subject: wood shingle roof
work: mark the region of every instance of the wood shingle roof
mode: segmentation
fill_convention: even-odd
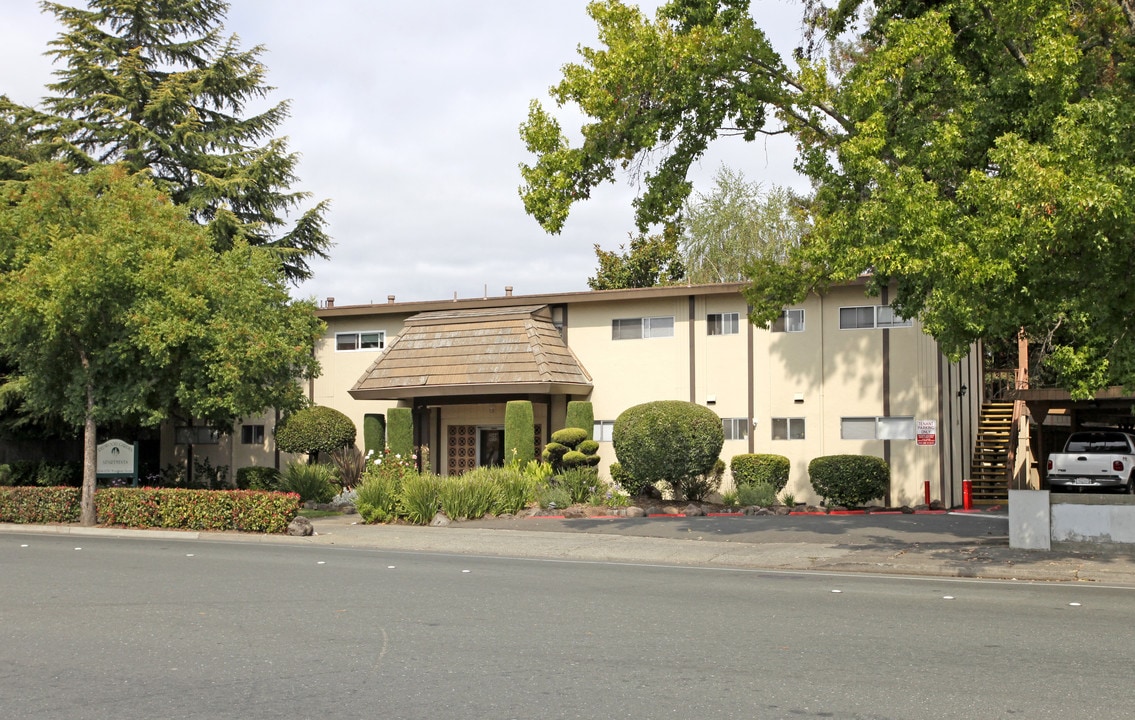
[[[533,393],[587,395],[591,389],[591,378],[562,340],[546,305],[529,305],[499,308],[457,309],[418,313],[406,320],[403,329],[349,391],[355,399],[397,399],[424,396]]]

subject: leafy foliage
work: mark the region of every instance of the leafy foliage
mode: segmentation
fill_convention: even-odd
[[[1127,0],[1006,0],[994,4],[960,0],[806,1],[810,41],[788,62],[774,51],[745,0],[673,0],[662,5],[653,20],[620,0],[599,0],[587,6],[598,27],[598,46],[580,48],[580,62],[567,65],[551,96],[558,105],[575,104],[586,118],[576,147],[541,104],[533,102],[520,134],[536,161],[521,166],[524,206],[548,232],[560,232],[571,206],[622,170],[642,179],[646,191],[635,201],[638,229],[679,221],[691,190],[688,170],[716,138],[733,135],[752,142],[761,133],[792,133],[800,151],[796,166],[813,182],[808,233],[783,257],[750,266],[752,321],[765,325],[812,292],[868,274],[869,294],[890,293],[889,302],[902,317],[916,318],[955,360],[982,338],[1015,337],[1019,327],[1043,350],[1043,368],[1079,399],[1112,382],[1135,386],[1135,294],[1126,291],[1135,256],[1135,140],[1130,119],[1135,113],[1135,10]]]
[[[16,368],[24,405],[32,413],[57,417],[74,428],[85,428],[83,522],[93,524],[94,456],[97,424],[122,421],[154,425],[177,410],[218,426],[272,406],[289,409],[303,402],[297,378],[308,377],[317,370],[311,349],[322,328],[311,303],[296,303],[289,298],[275,257],[241,242],[223,254],[213,251],[203,230],[189,221],[141,176],[128,176],[121,168],[101,168],[80,176],[51,165],[30,168],[26,180],[6,182],[0,188],[0,298],[0,354]]]
[[[732,457],[730,464],[730,468],[735,485],[739,486],[765,482],[772,486],[776,493],[784,489],[788,482],[791,466],[790,460],[786,456],[771,454],[742,454]]]
[[[298,512],[300,499],[298,495],[291,493],[248,491],[217,491],[168,488],[115,488],[99,490],[96,495],[98,514],[104,524],[131,527],[156,527],[199,530],[234,530],[246,532],[271,533],[282,533]]]
[[[736,495],[738,504],[745,506],[770,507],[776,503],[777,495],[777,488],[765,481],[752,482],[737,486]]]
[[[573,401],[567,402],[565,427],[571,427],[584,429],[588,433],[587,437],[591,440],[594,429],[594,411],[591,401]]]
[[[386,423],[385,418],[382,414],[372,413],[366,413],[363,418],[363,427],[364,449],[365,453],[369,454],[382,452],[386,446]]]
[[[245,490],[274,491],[279,489],[280,474],[274,467],[247,466],[238,469],[236,473],[236,481],[238,489]]]
[[[624,252],[624,246],[619,247],[620,252],[602,250],[597,243],[594,248],[599,264],[595,276],[588,279],[588,285],[593,290],[606,290],[628,288],[640,288],[671,284],[684,280],[686,272],[678,247],[678,239],[674,231],[660,235],[641,235],[630,240],[630,249]]]
[[[666,481],[675,492],[682,492],[700,477],[712,474],[724,442],[724,436],[720,419],[710,408],[683,401],[653,401],[631,407],[617,417],[613,430],[613,441],[616,454],[622,467],[636,482],[642,484]]]
[[[409,457],[414,454],[414,442],[412,408],[393,407],[387,411],[387,429],[388,447],[395,453],[405,457]]]
[[[458,477],[445,478],[438,487],[438,497],[441,511],[454,520],[478,518],[497,509],[501,502],[501,489],[493,474],[479,473],[473,471]]]
[[[355,487],[359,482],[366,468],[365,457],[358,448],[351,444],[335,450],[330,453],[332,463],[337,471],[336,482],[342,490],[347,491]]]
[[[832,455],[812,459],[808,468],[811,483],[816,492],[831,505],[854,507],[886,496],[890,477],[889,468],[883,459],[872,456],[846,455]]]
[[[411,523],[423,525],[430,523],[440,508],[440,490],[444,479],[431,473],[414,473],[404,478],[400,489],[398,501],[401,514]]]
[[[357,430],[350,418],[340,411],[326,406],[311,406],[297,411],[284,417],[275,430],[277,447],[282,451],[292,453],[305,453],[313,456],[320,452],[329,453],[354,444]]]
[[[286,468],[282,476],[280,485],[283,491],[297,494],[302,502],[327,503],[335,496],[336,492],[334,482],[336,478],[335,470],[332,466],[324,464],[290,463]]]
[[[367,473],[356,490],[355,506],[364,522],[369,523],[386,522],[397,517],[398,497],[401,489],[399,476],[389,473],[385,474]]]
[[[81,492],[78,488],[64,487],[0,487],[0,522],[15,523],[72,523],[79,520]]]
[[[326,202],[305,211],[289,226],[289,214],[300,210],[309,195],[291,190],[299,155],[288,151],[285,139],[270,137],[288,115],[287,103],[274,103],[258,114],[246,115],[246,108],[261,104],[273,89],[264,83],[263,46],[241,51],[236,36],[222,37],[226,3],[215,0],[193,0],[171,3],[160,0],[88,0],[87,10],[50,2],[42,4],[64,27],[47,52],[60,66],[42,110],[0,104],[0,113],[12,114],[36,151],[53,155],[82,170],[120,161],[133,173],[147,172],[174,203],[187,209],[195,221],[207,225],[215,248],[225,250],[240,242],[271,249],[289,280],[310,277],[309,258],[325,258],[330,241],[324,231]]]

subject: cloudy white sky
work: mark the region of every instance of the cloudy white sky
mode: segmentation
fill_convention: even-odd
[[[596,265],[593,244],[615,250],[633,228],[631,203],[636,191],[629,178],[605,187],[574,209],[562,235],[550,237],[525,212],[518,194],[520,162],[530,161],[517,132],[531,98],[547,99],[547,88],[558,81],[560,66],[576,60],[578,45],[594,45],[595,27],[586,13],[586,0],[493,0],[481,4],[460,0],[231,0],[225,28],[240,37],[242,48],[263,44],[274,100],[291,100],[291,117],[278,131],[301,156],[298,187],[317,199],[330,199],[329,230],[336,243],[330,260],[313,263],[314,278],[295,289],[296,297],[336,298],[336,305],[384,302],[389,294],[401,301],[500,295],[508,284],[519,294],[583,290]],[[60,30],[53,16],[40,13],[38,0],[4,0],[0,24],[0,92],[23,104],[38,104],[54,67],[42,53]],[[750,180],[807,188],[793,171],[791,142],[719,141],[695,171],[695,187],[706,191],[722,162],[743,171]],[[753,0],[754,14],[783,53],[798,42],[800,8],[794,0]],[[558,114],[567,129],[578,128],[579,117],[566,108]],[[658,0],[638,4],[652,14]]]

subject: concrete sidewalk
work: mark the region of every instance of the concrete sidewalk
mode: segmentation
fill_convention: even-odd
[[[532,520],[456,523],[447,527],[360,524],[357,516],[346,515],[312,520],[316,535],[309,537],[249,534],[0,524],[0,533],[29,533],[223,542],[250,542],[367,548],[383,551],[418,552],[595,562],[638,563],[733,568],[865,573],[1039,581],[1086,582],[1135,588],[1135,552],[1100,547],[1046,552],[1009,549],[1005,517],[956,519],[948,516],[854,519],[832,517],[768,518],[774,522],[752,522],[758,518],[726,518],[646,519],[638,521],[567,520],[554,523]]]

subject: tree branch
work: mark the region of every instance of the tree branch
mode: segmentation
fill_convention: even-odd
[[[1029,65],[1028,59],[1023,54],[1017,46],[1006,38],[1002,38],[1002,42],[1006,48],[1022,67],[1027,69]],[[981,10],[983,15],[990,24],[996,29],[996,22],[990,9],[986,5],[982,5]],[[1128,0],[1121,0],[1122,3]]]

